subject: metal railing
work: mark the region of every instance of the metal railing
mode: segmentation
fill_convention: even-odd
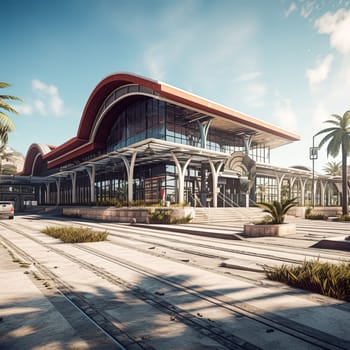
[[[226,205],[227,203],[227,206],[232,207],[239,207],[241,206],[230,198],[224,195],[223,193],[219,192],[218,194],[218,198],[222,200]]]

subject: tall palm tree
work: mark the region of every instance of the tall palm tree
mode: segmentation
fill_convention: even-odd
[[[4,100],[15,100],[22,101],[21,99],[15,96],[9,95],[4,95],[0,94],[0,146],[3,146],[7,144],[8,138],[8,133],[14,131],[15,127],[15,126],[11,118],[5,113],[2,110],[13,113],[18,114],[18,112],[9,104]],[[10,86],[11,85],[5,82],[0,82],[0,88],[6,88]]]
[[[315,135],[326,134],[320,142],[319,147],[328,142],[327,151],[327,156],[330,155],[335,158],[338,154],[341,149],[342,163],[342,211],[343,215],[348,214],[348,196],[347,173],[347,157],[350,152],[350,110],[347,110],[342,117],[336,114],[331,115],[334,119],[325,121],[325,123],[333,124],[333,126],[320,131]]]
[[[323,169],[327,175],[334,176],[340,176],[342,172],[342,169],[341,162],[331,161],[329,162],[327,162]]]

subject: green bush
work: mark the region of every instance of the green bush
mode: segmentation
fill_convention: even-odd
[[[350,215],[348,214],[343,214],[339,216],[334,220],[337,221],[343,222],[347,221],[346,222],[350,221]]]
[[[157,209],[153,210],[149,210],[148,215],[149,223],[152,224],[180,224],[189,223],[191,220],[191,215],[185,216],[187,217],[179,218],[177,219],[172,217],[172,211],[168,209]]]
[[[47,227],[40,231],[50,236],[61,240],[66,243],[73,243],[94,242],[103,241],[107,239],[108,233],[107,231],[94,231],[90,228],[78,227],[68,226],[70,227],[56,226]]]
[[[282,265],[281,267],[265,267],[265,274],[269,279],[285,283],[291,286],[307,290],[346,301],[350,301],[350,263],[335,264],[329,263],[322,263],[317,260],[305,262],[301,265],[293,266]]]
[[[316,220],[328,220],[328,216],[320,212],[318,212],[314,210],[311,208],[307,208],[305,212],[305,219]]]
[[[296,206],[297,204],[296,199],[298,198],[290,198],[292,199],[288,199],[281,202],[277,201],[267,202],[256,203],[257,206],[270,215],[272,219],[271,224],[283,224],[288,210]]]
[[[171,216],[171,210],[165,209],[157,209],[153,211],[150,210],[148,215],[150,224],[170,224],[172,219]]]

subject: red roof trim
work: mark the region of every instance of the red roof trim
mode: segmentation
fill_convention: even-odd
[[[118,73],[105,77],[95,88],[91,94],[84,108],[76,137],[69,140],[60,146],[53,149],[48,154],[43,155],[43,159],[49,161],[49,168],[53,168],[87,153],[93,151],[99,147],[94,141],[90,139],[96,116],[99,109],[104,100],[112,91],[121,86],[129,84],[137,84],[151,89],[167,100],[172,101],[215,115],[249,126],[255,129],[267,132],[290,141],[295,141],[300,140],[299,136],[262,121],[256,119],[250,116],[189,93],[166,84],[139,76],[127,73]]]

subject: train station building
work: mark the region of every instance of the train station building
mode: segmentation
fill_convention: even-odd
[[[28,150],[21,176],[2,177],[1,184],[26,183],[33,185],[33,196],[39,205],[114,205],[126,202],[154,203],[161,201],[171,203],[187,203],[195,207],[206,207],[249,206],[258,201],[280,200],[291,197],[297,197],[301,205],[311,205],[314,199],[316,205],[339,205],[341,179],[313,173],[310,169],[302,167],[281,168],[270,164],[270,156],[274,149],[299,140],[299,136],[255,118],[161,82],[126,73],[117,73],[109,76],[102,80],[92,92],[84,108],[76,136],[57,147],[33,143]]]

